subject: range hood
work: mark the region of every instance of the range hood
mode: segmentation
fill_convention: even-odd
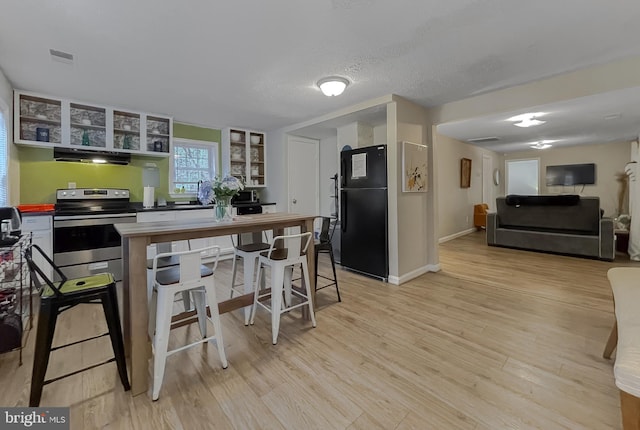
[[[106,163],[111,164],[128,165],[131,158],[130,154],[117,152],[105,151],[95,151],[72,148],[54,148],[54,159],[57,161],[79,162],[104,164]]]

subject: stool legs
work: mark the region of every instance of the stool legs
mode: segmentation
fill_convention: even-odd
[[[305,284],[305,288],[307,299],[307,303],[309,311],[310,316],[312,321],[312,327],[316,328],[316,322],[313,304],[312,301],[312,297],[310,289],[309,274],[308,270],[307,261],[303,259],[302,263],[303,273]]]
[[[204,289],[200,290],[191,290],[196,311],[197,311],[197,315],[200,331],[203,338],[207,336],[207,328],[206,323],[207,319],[206,312],[206,304],[205,293]],[[190,291],[186,291],[187,295]]]
[[[174,295],[163,288],[159,288],[157,292],[157,306],[155,332],[154,343],[153,341],[154,351],[153,382],[152,395],[152,400],[157,400],[158,398],[164,375],[168,348],[168,341],[171,323],[173,299]]]
[[[34,360],[31,385],[29,407],[35,407],[39,406],[40,401],[43,389],[44,381],[48,365],[58,312],[58,306],[53,304],[48,300],[42,300],[39,313],[35,345]]]
[[[318,290],[318,277],[320,276],[326,279],[329,279],[319,274],[318,266],[319,254],[322,253],[328,253],[330,258],[333,274],[333,284],[335,284],[337,294],[338,302],[341,302],[341,299],[338,284],[337,275],[335,267],[335,262],[333,250],[331,247],[327,248],[323,248],[321,251],[317,246],[315,254],[315,265],[316,269],[315,274],[315,282],[316,290]],[[330,283],[325,286],[331,286],[332,284]]]
[[[109,288],[102,299],[102,303],[114,354],[119,375],[123,386],[126,391],[130,390],[130,386],[127,374],[123,340],[121,327],[117,305],[117,297],[115,287]]]
[[[293,270],[293,266],[283,266],[276,263],[271,266],[271,275],[272,277],[270,298],[271,302],[270,313],[271,311],[272,341],[273,345],[277,344],[280,322],[280,317],[282,313],[288,311],[288,307],[291,303],[291,281]],[[316,323],[311,296],[309,275],[306,260],[302,260],[301,267],[309,311],[311,316],[312,326],[316,328]],[[254,324],[259,294],[259,286],[262,276],[263,269],[262,264],[259,264],[254,291],[254,302],[251,308],[251,313],[250,324]],[[285,296],[285,303],[283,303],[283,292]],[[284,305],[288,299],[288,304]]]
[[[271,312],[272,334],[272,344],[276,345],[279,330],[280,320],[280,316],[282,309],[282,297],[284,278],[284,271],[272,267],[271,302]]]
[[[331,247],[329,253],[332,267],[333,273],[336,289],[337,294],[338,302],[341,302],[341,299],[338,284],[337,276],[336,272],[334,255],[333,250]],[[317,284],[317,264],[316,266],[316,286]]]
[[[223,369],[227,369],[228,364],[224,348],[224,344],[222,332],[222,328],[220,319],[215,290],[215,285],[213,282],[210,287],[206,289],[207,301],[208,301],[211,314],[211,320],[214,327],[216,345],[222,365]]]

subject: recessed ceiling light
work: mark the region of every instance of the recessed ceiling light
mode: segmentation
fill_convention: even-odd
[[[318,81],[317,84],[320,89],[324,95],[329,96],[337,96],[343,93],[350,82],[346,79],[341,77],[335,76],[324,78]]]

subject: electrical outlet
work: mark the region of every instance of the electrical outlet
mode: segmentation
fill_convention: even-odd
[[[468,225],[469,221],[469,217],[467,214],[466,218],[466,222]]]
[[[76,187],[76,183],[74,182],[68,182],[68,188],[71,189],[75,189]]]

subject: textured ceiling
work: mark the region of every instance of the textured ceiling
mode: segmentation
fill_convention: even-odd
[[[305,1],[285,0],[255,1],[79,0],[3,1],[0,17],[0,67],[14,87],[98,103],[172,115],[176,120],[215,127],[240,126],[269,130],[297,123],[370,99],[393,93],[428,107],[626,57],[640,55],[640,3],[636,0],[534,0],[331,0]],[[325,98],[314,85],[319,78],[337,73],[353,82],[341,97]],[[50,60],[49,48],[74,53],[76,60],[72,66]]]

